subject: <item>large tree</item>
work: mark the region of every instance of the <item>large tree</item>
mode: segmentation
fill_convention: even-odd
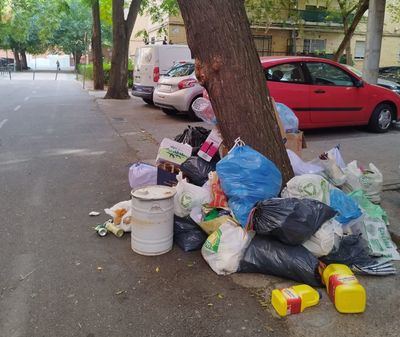
[[[100,11],[100,7],[99,0],[91,0],[93,25],[92,28],[92,42],[93,64],[93,74],[94,90],[104,90],[104,81],[103,60],[102,45],[101,30]]]
[[[225,144],[230,147],[236,138],[240,137],[247,143],[276,163],[283,175],[284,183],[292,177],[293,173],[279,130],[273,108],[272,101],[266,86],[264,73],[255,47],[245,9],[243,0],[177,0],[185,23],[188,43],[196,60],[196,75],[201,83],[208,91]]]
[[[105,98],[122,99],[130,98],[127,85],[128,77],[128,62],[129,44],[134,25],[141,5],[141,0],[132,0],[129,7],[126,19],[124,13],[125,0],[112,0],[113,39],[113,50],[111,64],[110,77],[109,86]]]

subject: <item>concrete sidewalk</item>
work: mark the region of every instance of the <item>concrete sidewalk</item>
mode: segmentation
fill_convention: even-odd
[[[270,276],[251,274],[234,274],[227,277],[241,287],[248,288],[251,295],[257,298],[266,311],[266,315],[276,317],[277,329],[287,329],[287,336],[323,336],[327,337],[346,336],[355,336],[359,337],[372,336],[399,336],[400,326],[398,318],[398,304],[400,299],[399,276],[381,277],[358,277],[367,290],[368,298],[367,311],[361,315],[342,315],[336,312],[325,292],[322,288],[323,297],[318,307],[308,309],[300,315],[291,316],[279,320],[268,301],[272,289],[292,285],[293,282]],[[192,123],[184,116],[167,116],[160,110],[146,104],[141,100],[137,98],[122,101],[112,100],[103,100],[104,92],[89,92],[115,131],[132,151],[132,161],[139,160],[155,160],[160,141],[165,137],[172,138],[183,131],[188,124],[206,126],[202,123]],[[386,179],[392,183],[399,180],[398,172],[400,153],[400,139],[398,130],[392,130],[388,133],[383,135],[370,134],[361,128],[347,128],[343,129],[316,130],[306,133],[308,148],[304,153],[305,159],[310,159],[341,142],[344,157],[347,162],[356,159],[365,164],[373,162],[381,169]],[[399,191],[385,191],[383,205],[389,213],[392,222],[391,228],[394,233],[400,234],[399,223],[400,195]],[[273,336],[275,327],[266,328]]]

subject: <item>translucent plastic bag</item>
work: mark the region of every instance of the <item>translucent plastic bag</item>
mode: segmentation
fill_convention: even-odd
[[[362,213],[356,201],[349,196],[348,196],[342,191],[338,189],[332,189],[330,192],[330,206],[338,212],[338,214],[335,219],[342,224],[348,224],[352,220],[359,218],[362,214]]]
[[[297,176],[305,174],[317,174],[321,173],[324,169],[324,168],[318,165],[311,162],[304,162],[296,153],[289,149],[287,149],[287,151],[290,161],[292,167],[295,175]]]
[[[348,164],[345,170],[347,184],[350,185],[352,191],[362,189],[369,200],[375,203],[379,203],[381,200],[380,194],[382,190],[383,180],[383,175],[379,170],[374,164],[370,163],[368,169],[361,170],[357,164],[357,161],[353,161]]]
[[[211,124],[217,124],[217,122],[211,103],[208,99],[202,97],[198,97],[192,104],[192,108],[198,118],[202,119],[205,122]]]
[[[287,182],[287,186],[282,193],[282,197],[288,198],[289,197],[314,199],[329,205],[330,199],[329,191],[334,187],[326,180],[322,177],[318,175],[312,174],[303,174],[303,175],[294,177]]]
[[[128,201],[123,201],[116,204],[110,208],[104,209],[105,213],[113,217],[113,221],[114,225],[118,228],[120,228],[125,232],[131,232],[132,217],[131,210],[131,200],[126,200]]]
[[[182,178],[181,172],[177,177],[178,183],[176,187],[176,193],[174,197],[174,214],[180,217],[185,217],[189,215],[192,209],[206,203],[210,202],[210,191],[205,188],[194,185],[187,182],[186,179]]]
[[[207,239],[202,248],[201,252],[203,257],[212,269],[219,275],[225,275],[237,272],[240,261],[244,253],[252,238],[254,233],[247,233],[242,227],[234,226],[229,222],[221,225],[218,230],[211,234]]]
[[[336,219],[331,219],[323,224],[319,230],[312,235],[310,239],[304,242],[302,245],[313,254],[317,257],[328,255],[332,250],[334,248],[335,244],[339,242],[339,238],[343,235],[343,231],[340,223],[335,220]]]
[[[282,103],[276,103],[276,107],[280,118],[286,132],[295,133],[298,131],[299,122],[297,117],[293,111],[289,107]]]
[[[276,165],[261,154],[250,147],[246,146],[235,146],[221,161],[217,163],[217,173],[220,179],[222,189],[228,198],[228,203],[235,216],[242,226],[246,226],[249,213],[254,206],[256,202],[277,196],[281,188],[282,178],[281,174]]]
[[[157,167],[144,163],[139,162],[132,165],[129,170],[129,182],[132,189],[136,189],[147,186],[157,185]]]

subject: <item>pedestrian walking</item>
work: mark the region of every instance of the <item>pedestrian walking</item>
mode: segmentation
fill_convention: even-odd
[[[57,71],[60,71],[60,65],[59,60],[56,61]]]

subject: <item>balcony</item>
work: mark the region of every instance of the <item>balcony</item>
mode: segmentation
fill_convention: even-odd
[[[294,10],[292,14],[294,17],[298,17],[299,20],[303,20],[307,22],[313,22],[318,23],[327,22],[325,23],[331,22],[329,23],[343,24],[342,18],[340,14],[340,13],[332,11],[320,10]],[[352,20],[352,18],[349,19]]]

